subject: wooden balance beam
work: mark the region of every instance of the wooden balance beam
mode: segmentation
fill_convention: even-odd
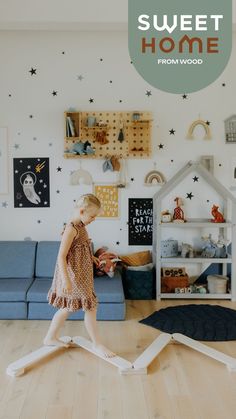
[[[63,342],[67,343],[71,342],[75,346],[80,347],[86,350],[118,368],[120,374],[133,375],[147,374],[147,368],[163,349],[172,341],[174,341],[185,345],[218,361],[224,363],[231,372],[236,372],[236,359],[225,354],[186,336],[178,333],[171,334],[165,333],[161,333],[136,360],[132,363],[118,356],[111,357],[111,358],[102,356],[93,346],[91,341],[83,337],[79,336],[71,338],[67,336],[60,338]],[[58,351],[66,348],[54,346],[44,346],[29,354],[8,366],[6,372],[9,376],[16,377],[23,375],[26,368],[32,366],[49,355]]]
[[[28,367],[34,366],[36,363],[52,354],[57,352],[63,349],[67,349],[66,347],[48,346],[45,345],[34,351],[16,361],[12,363],[7,367],[6,372],[9,375],[13,377],[17,377],[23,375]],[[60,338],[64,343],[68,343],[72,341],[72,338],[68,336],[65,336]]]

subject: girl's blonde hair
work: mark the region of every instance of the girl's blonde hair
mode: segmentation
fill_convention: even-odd
[[[101,203],[99,199],[93,194],[84,194],[78,199],[76,203],[75,208],[83,208],[87,209],[89,207],[94,206],[98,208],[99,210],[101,207]]]

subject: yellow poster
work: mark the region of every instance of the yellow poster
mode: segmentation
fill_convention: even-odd
[[[105,218],[118,218],[119,214],[119,191],[116,185],[106,185],[96,184],[98,185],[94,185],[94,193],[101,202],[102,208],[102,212],[100,216],[100,217]]]

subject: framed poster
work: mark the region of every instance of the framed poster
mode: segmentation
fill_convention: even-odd
[[[129,198],[129,245],[152,245],[153,220],[153,198]]]
[[[8,182],[9,175],[8,170],[8,142],[7,127],[0,127],[0,194],[7,194],[8,192],[9,187]]]
[[[49,158],[14,158],[13,170],[14,170],[14,208],[37,207],[50,207],[50,196],[49,173]]]
[[[104,184],[95,184],[94,187],[94,193],[101,202],[102,208],[102,212],[99,218],[110,218],[114,219],[119,217],[119,189],[116,185]]]

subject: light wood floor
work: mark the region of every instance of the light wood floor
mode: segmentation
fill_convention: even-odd
[[[50,321],[20,321],[0,320],[0,419],[151,419],[236,419],[236,373],[230,373],[225,366],[197,352],[179,344],[169,344],[149,367],[147,376],[121,376],[116,368],[82,349],[73,348],[61,351],[46,361],[42,362],[23,376],[18,378],[9,377],[5,373],[7,365],[40,346]],[[180,304],[189,304],[189,301],[178,302],[170,300],[161,302],[151,301],[127,301],[127,319],[122,322],[99,322],[99,328],[105,344],[127,360],[134,361],[157,336],[161,332],[137,322],[161,307]],[[83,321],[67,321],[63,334],[72,336],[79,335],[87,336]],[[206,343],[236,358],[236,341],[230,342]],[[218,304],[236,309],[236,303],[215,301],[210,304]],[[191,304],[199,302],[191,300]]]

